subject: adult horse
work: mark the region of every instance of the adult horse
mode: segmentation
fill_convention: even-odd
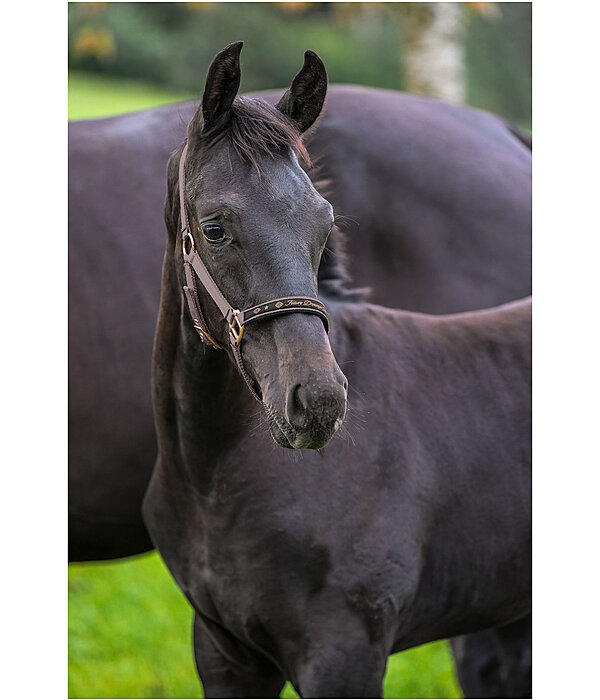
[[[275,109],[254,100],[234,100],[239,84],[239,43],[224,49],[210,67],[202,105],[188,127],[186,144],[169,160],[166,217],[168,235],[153,363],[153,392],[159,456],[144,503],[144,516],[158,550],[195,611],[194,642],[197,667],[209,697],[270,697],[278,694],[286,678],[308,697],[379,697],[388,654],[432,640],[497,627],[500,645],[530,612],[530,301],[493,310],[440,318],[390,310],[356,301],[328,298],[333,333],[330,348],[322,305],[316,298],[319,261],[333,223],[332,210],[300,168],[297,157],[306,156],[298,133],[310,127],[320,112],[327,86],[321,62],[308,52],[305,65]],[[274,451],[251,394],[263,404],[271,437],[285,448],[312,448],[291,470],[284,451]],[[342,438],[331,439],[345,416],[347,384],[341,366],[354,390],[350,416],[361,420]]]

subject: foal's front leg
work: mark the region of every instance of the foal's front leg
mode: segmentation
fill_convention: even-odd
[[[289,665],[293,668],[292,683],[301,697],[306,698],[381,698],[383,693],[383,680],[387,663],[388,649],[380,638],[377,642],[371,638],[362,622],[357,618],[350,618],[342,612],[333,618],[324,618],[320,630],[312,630],[306,645],[301,649],[296,662]]]
[[[205,698],[278,698],[285,682],[285,678],[274,664],[265,657],[255,652],[242,644],[223,628],[195,614],[194,618],[193,641],[196,667],[204,688]]]

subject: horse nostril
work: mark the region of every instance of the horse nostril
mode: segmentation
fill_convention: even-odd
[[[309,404],[306,390],[301,384],[297,384],[290,392],[288,396],[287,409],[287,418],[289,423],[294,425],[298,428],[304,427],[307,419]]]
[[[348,382],[343,374],[339,381],[330,382],[327,386],[318,389],[309,382],[304,384],[298,383],[288,393],[285,406],[287,422],[296,430],[318,430],[328,428],[333,424],[337,430],[344,416],[346,403]]]

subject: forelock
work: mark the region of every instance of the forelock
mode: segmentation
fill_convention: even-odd
[[[286,156],[291,149],[303,166],[310,167],[310,157],[303,142],[299,131],[295,124],[278,110],[260,98],[237,97],[225,120],[211,131],[198,137],[200,147],[210,148],[225,139],[240,158],[250,163],[260,172],[260,159],[266,157]]]

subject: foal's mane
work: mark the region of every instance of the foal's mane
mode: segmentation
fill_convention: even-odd
[[[300,163],[307,167],[311,165],[310,158],[296,125],[276,108],[260,98],[236,97],[224,120],[207,133],[199,136],[201,145],[209,148],[225,138],[233,150],[240,158],[248,162],[260,173],[261,171],[260,159],[266,156],[271,157],[285,154],[291,149],[297,157]]]
[[[295,123],[273,106],[260,98],[236,97],[224,120],[211,130],[196,137],[199,147],[207,150],[225,139],[237,155],[261,173],[261,158],[283,156],[291,150],[305,170],[309,171],[312,165],[310,156]],[[319,291],[325,297],[347,301],[355,301],[364,299],[369,291],[349,289],[350,278],[346,256],[344,234],[335,225],[323,254],[318,273]]]

